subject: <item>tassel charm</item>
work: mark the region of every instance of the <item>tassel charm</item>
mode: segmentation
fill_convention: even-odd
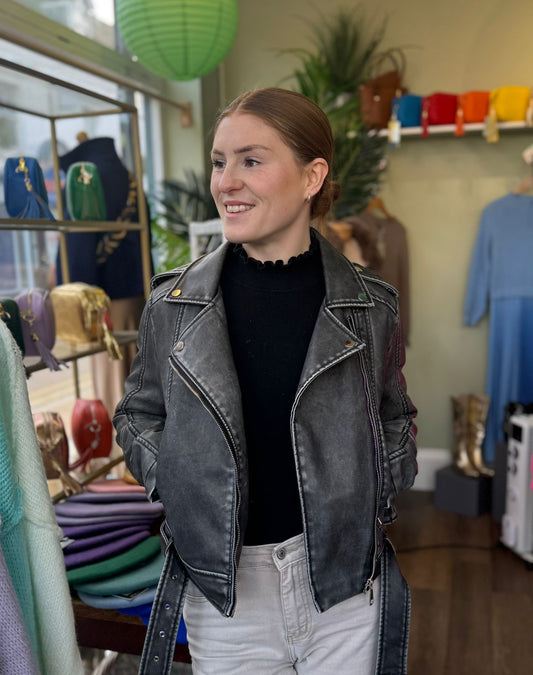
[[[42,360],[51,371],[59,371],[62,366],[69,367],[64,361],[58,360],[48,348],[44,344],[35,333],[32,333],[31,337],[33,341],[36,345],[40,356]]]
[[[112,360],[123,360],[123,355],[121,350],[116,340],[116,339],[110,331],[106,323],[104,321],[102,325],[103,333],[103,341],[109,356]]]
[[[421,115],[422,127],[422,137],[429,137],[429,101],[423,101],[423,107]]]
[[[463,94],[458,97],[458,104],[456,112],[455,125],[454,135],[458,137],[465,135],[464,124],[464,106],[465,98]]]
[[[498,127],[497,116],[495,108],[492,105],[489,110],[489,113],[485,120],[485,124],[484,135],[487,142],[490,143],[498,142],[499,138],[499,132]]]

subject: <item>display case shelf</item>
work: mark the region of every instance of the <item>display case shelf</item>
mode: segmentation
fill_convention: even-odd
[[[0,87],[0,106],[17,112],[48,119],[50,123],[50,133],[57,204],[57,220],[13,219],[0,218],[0,230],[12,230],[57,231],[59,235],[59,244],[61,255],[61,271],[64,284],[71,281],[68,260],[66,233],[78,232],[136,230],[140,232],[143,284],[146,299],[150,291],[151,268],[148,212],[142,184],[142,164],[139,135],[138,111],[135,106],[108,97],[10,61],[0,57],[0,73],[3,81],[16,81],[17,87]],[[115,114],[130,114],[132,125],[134,171],[137,187],[137,200],[139,219],[138,223],[118,221],[77,221],[64,219],[64,208],[61,190],[60,171],[57,143],[56,120]]]
[[[52,352],[57,359],[66,363],[78,360],[78,359],[105,351],[105,347],[101,343],[96,341],[88,343],[74,343],[57,339]],[[46,369],[47,365],[38,356],[24,357],[24,364],[27,374]],[[113,334],[119,346],[126,345],[137,340],[138,331],[115,331]]]

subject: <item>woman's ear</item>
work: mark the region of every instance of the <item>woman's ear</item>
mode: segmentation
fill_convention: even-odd
[[[306,166],[307,184],[307,193],[313,196],[320,190],[329,170],[328,163],[322,158],[316,158]]]

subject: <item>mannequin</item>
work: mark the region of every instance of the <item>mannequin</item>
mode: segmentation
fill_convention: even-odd
[[[137,330],[144,304],[141,251],[139,231],[124,231],[119,232],[91,233],[67,233],[67,245],[71,281],[81,281],[98,286],[106,292],[111,300],[110,318],[114,330]],[[103,187],[108,221],[121,220],[138,221],[135,180],[117,154],[113,138],[103,137],[89,139],[84,131],[77,135],[78,144],[73,150],[60,157],[60,168],[66,172],[73,163],[83,161],[92,162],[97,166]],[[91,358],[95,395],[103,401],[111,416],[116,404],[123,394],[123,383],[130,369],[136,348],[133,344],[123,348],[124,358],[120,361],[109,361],[107,354],[99,354]],[[60,255],[58,251],[56,271],[58,283],[62,283]]]

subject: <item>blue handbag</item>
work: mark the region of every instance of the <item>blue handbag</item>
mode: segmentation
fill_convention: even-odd
[[[19,157],[17,158],[8,158],[5,163],[4,172],[4,185],[5,205],[8,215],[14,218],[37,219],[45,219],[56,220],[50,211],[43,173],[38,161],[31,157]]]
[[[391,107],[391,114],[396,113],[396,116],[402,127],[413,127],[420,126],[421,124],[422,96],[419,96],[411,94],[405,94],[400,97],[394,97]]]

